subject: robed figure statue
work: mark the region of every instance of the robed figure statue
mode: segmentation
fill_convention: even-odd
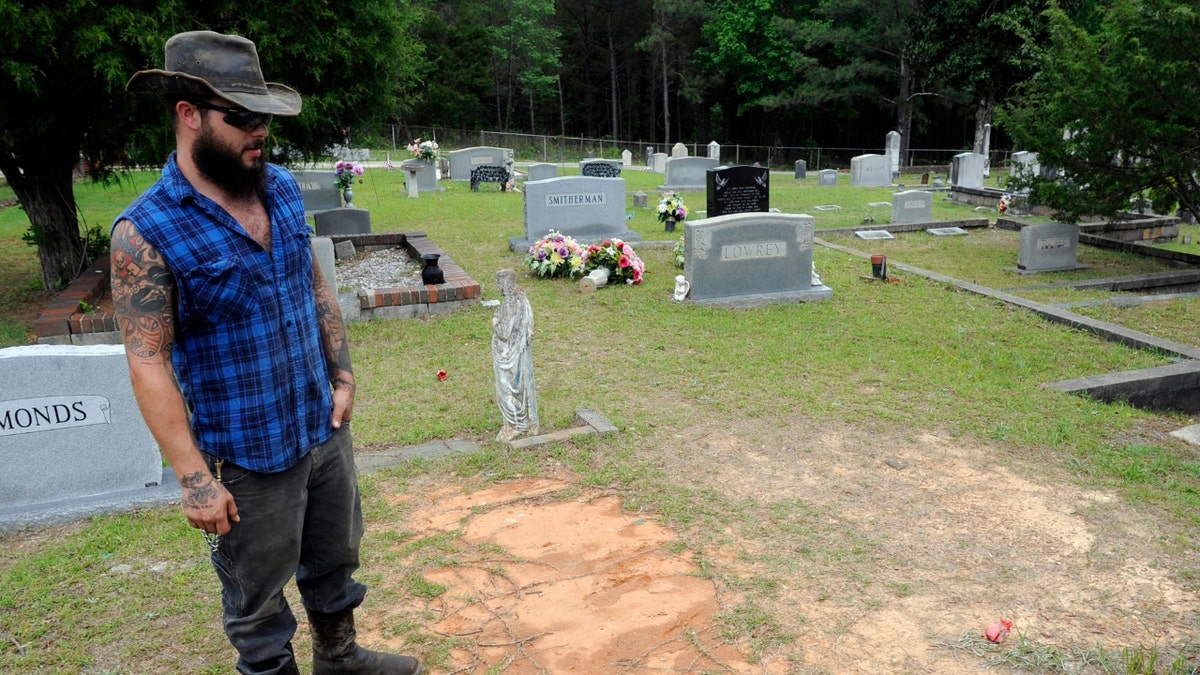
[[[533,312],[525,293],[517,288],[515,270],[505,269],[497,272],[497,284],[503,299],[493,318],[492,350],[494,363],[496,400],[503,418],[503,427],[497,437],[498,441],[508,442],[521,435],[537,435],[539,424],[532,354]]]

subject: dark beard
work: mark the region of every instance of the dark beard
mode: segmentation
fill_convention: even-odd
[[[244,202],[256,198],[262,203],[266,204],[266,182],[265,159],[258,157],[252,166],[247,167],[241,163],[240,152],[234,152],[218,143],[206,121],[191,150],[192,161],[201,175],[220,189],[233,201]]]

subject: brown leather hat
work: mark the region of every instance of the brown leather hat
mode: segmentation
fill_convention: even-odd
[[[193,31],[175,34],[165,44],[165,70],[156,69],[137,72],[127,83],[127,90],[139,93],[172,94],[190,96],[211,94],[228,100],[250,111],[283,116],[298,116],[302,107],[301,96],[294,90],[281,84],[265,82],[254,43],[246,38],[209,31]]]

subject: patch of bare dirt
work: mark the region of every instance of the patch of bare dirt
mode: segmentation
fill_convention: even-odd
[[[646,448],[672,477],[745,509],[720,532],[675,532],[648,515],[624,511],[615,495],[582,489],[571,475],[510,481],[467,494],[459,484],[407,492],[403,499],[416,510],[405,525],[424,535],[458,532],[476,553],[428,573],[426,578],[448,589],[430,604],[432,630],[464,641],[453,654],[453,672],[566,673],[732,672],[737,673],[976,673],[1003,649],[983,641],[983,656],[949,646],[971,635],[977,648],[986,626],[1004,617],[1037,648],[1071,650],[1150,648],[1165,652],[1193,641],[1200,630],[1200,599],[1194,586],[1198,563],[1165,516],[1133,508],[1113,493],[1078,488],[1062,471],[981,443],[925,433],[885,435],[848,428],[809,428],[797,420],[783,425],[738,421],[665,432]],[[794,639],[753,659],[752,635],[728,644],[716,615],[749,598],[768,610]],[[773,591],[749,591],[739,580],[770,579]],[[701,574],[700,560],[688,550],[700,550],[716,574]],[[389,643],[389,637],[375,633],[367,642]]]

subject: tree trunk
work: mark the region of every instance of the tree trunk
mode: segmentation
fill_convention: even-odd
[[[989,96],[978,101],[975,116],[975,129],[973,145],[973,152],[981,154],[984,152],[985,130],[985,126],[992,124],[995,105],[994,100]]]
[[[662,72],[663,104],[664,134],[664,148],[669,153],[670,143],[669,82],[669,76],[667,46],[665,37],[661,44]]]
[[[619,131],[618,80],[616,52],[613,35],[612,18],[612,8],[610,3],[607,21],[610,77],[611,99],[611,117],[612,137],[615,142],[620,140]]]
[[[0,141],[0,168],[26,212],[37,241],[42,285],[45,294],[52,294],[69,284],[88,264],[84,239],[80,235],[77,211],[73,193],[73,172],[78,160],[78,138],[67,133],[22,139],[12,146]]]
[[[897,99],[896,131],[900,134],[899,157],[899,162],[902,167],[910,163],[908,156],[913,115],[914,97],[912,90],[912,74],[911,69],[906,59],[901,56],[900,61],[899,92]]]

